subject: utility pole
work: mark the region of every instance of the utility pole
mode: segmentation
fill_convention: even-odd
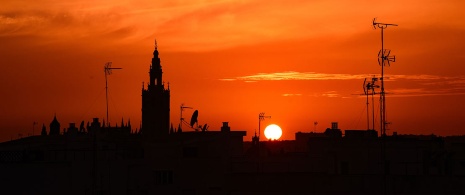
[[[395,56],[390,56],[390,50],[388,49],[384,49],[384,29],[385,29],[389,26],[399,26],[396,24],[392,24],[382,23],[376,22],[376,18],[374,18],[373,21],[373,25],[374,29],[378,28],[381,29],[381,49],[378,54],[378,63],[381,67],[381,76],[380,80],[381,80],[380,105],[381,130],[381,135],[386,137],[386,127],[388,123],[386,121],[386,103],[385,98],[384,79],[384,66],[386,65],[385,61],[390,67],[390,61],[395,62]]]
[[[106,111],[107,127],[111,126],[110,125],[109,115],[108,102],[108,86],[107,75],[111,75],[112,74],[112,70],[117,69],[123,69],[121,68],[115,68],[111,67],[112,63],[113,62],[106,62],[104,68],[105,76],[106,88],[105,86],[106,92]]]

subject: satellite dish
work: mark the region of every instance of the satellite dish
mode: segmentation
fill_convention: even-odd
[[[195,110],[191,118],[190,124],[192,128],[194,124],[198,122],[197,117],[198,119],[198,110]]]
[[[206,132],[204,131],[208,130],[209,125],[208,127],[206,123],[202,128],[202,132]]]

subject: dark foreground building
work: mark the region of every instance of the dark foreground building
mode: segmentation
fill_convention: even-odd
[[[343,133],[334,122],[324,133],[304,132],[297,133],[294,141],[259,141],[255,136],[251,142],[243,142],[246,131],[231,131],[228,123],[224,122],[222,128],[216,131],[190,131],[178,132],[169,130],[169,89],[165,89],[161,78],[162,72],[156,47],[150,71],[150,82],[147,89],[142,90],[143,112],[142,131],[133,132],[130,123],[121,122],[120,127],[104,127],[97,118],[85,126],[83,122],[78,129],[73,123],[63,132],[59,132],[59,123],[55,115],[48,136],[44,126],[42,135],[0,143],[0,194],[221,194],[426,194],[465,194],[465,137],[445,137],[414,135],[398,135],[379,137],[375,130],[347,130]]]

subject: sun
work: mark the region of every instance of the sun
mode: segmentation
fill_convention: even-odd
[[[276,140],[280,138],[282,134],[282,130],[281,129],[278,125],[272,124],[266,127],[264,131],[265,137],[270,140]]]

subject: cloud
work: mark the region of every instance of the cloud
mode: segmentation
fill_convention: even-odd
[[[301,96],[303,94],[291,94],[285,93],[287,94],[282,94],[282,96],[287,97],[297,96]]]
[[[402,97],[425,96],[459,95],[465,95],[465,76],[446,76],[422,74],[414,75],[391,74],[386,76],[386,81],[393,83],[389,89],[386,89],[387,96],[392,97]],[[335,74],[327,73],[307,72],[285,71],[286,72],[260,73],[250,75],[219,79],[221,81],[238,81],[249,82],[272,81],[337,81],[360,80],[373,77],[373,74]],[[335,91],[324,92],[316,93],[309,96],[318,97],[349,97],[352,95],[346,94],[344,95]],[[284,96],[289,96],[302,95],[297,93],[295,94],[281,94]],[[395,87],[397,86],[409,86],[403,88]]]
[[[337,74],[325,73],[307,72],[285,71],[286,72],[264,73],[259,73],[252,75],[243,76],[239,76],[234,78],[224,78],[218,80],[227,81],[234,81],[238,80],[247,81],[269,81],[292,80],[348,80],[360,80],[373,77],[373,74]],[[421,74],[419,75],[385,75],[386,78],[385,81],[408,80],[450,80],[457,83],[465,83],[465,77],[448,77],[444,76],[430,75]]]
[[[336,91],[327,91],[329,92],[322,93],[321,96],[326,97],[332,98],[339,97],[340,97],[340,93],[339,95]]]
[[[314,97],[322,97],[335,98],[340,97],[344,98],[346,97],[342,97],[342,95],[336,91],[324,91],[326,92],[322,92],[314,93],[310,95],[307,96]]]
[[[138,0],[132,1],[126,0],[112,1],[102,0],[88,1],[84,0],[68,1],[49,0],[45,1],[23,1],[5,0],[0,9],[0,36],[17,36],[31,34],[41,37],[54,38],[71,38],[86,36],[104,37],[115,34],[114,40],[119,42],[123,38],[131,38],[127,41],[151,39],[155,37],[162,39],[167,47],[176,50],[204,50],[225,48],[249,44],[255,44],[272,41],[298,40],[331,35],[347,36],[369,30],[370,21],[373,14],[373,9],[367,9],[366,1],[341,1],[336,3],[328,1],[312,1],[290,0],[285,2],[281,1],[257,0],[247,1],[225,0],[165,0],[156,1]],[[452,15],[461,12],[458,4],[463,2],[447,3],[435,3],[433,7],[426,3],[422,4],[402,2],[402,6],[397,6],[393,12],[392,6],[399,3],[394,1],[391,6],[387,6],[381,2],[369,2],[370,7],[379,7],[383,9],[376,9],[376,13],[385,16],[384,18],[396,18],[395,22],[402,23],[409,23],[410,28],[415,28],[423,25],[418,22],[412,23],[408,20],[434,15],[428,22],[432,20],[439,21],[445,25],[456,26],[463,26],[463,20],[445,20],[439,16],[445,10]],[[412,14],[411,9],[420,9],[423,11]],[[398,15],[409,15],[410,17],[399,19]]]
[[[339,80],[356,79],[365,78],[366,75],[361,75],[339,74],[330,74],[310,72],[305,72],[285,71],[287,72],[265,73],[258,73],[254,75],[241,76],[234,78],[226,78],[229,79],[235,80],[254,81],[267,81],[288,80]],[[225,79],[221,79],[219,80],[223,80]]]
[[[461,95],[465,95],[465,88],[452,88],[436,89],[416,88],[399,88],[395,89],[389,90],[386,95],[389,97],[410,97],[429,96],[442,96]]]

